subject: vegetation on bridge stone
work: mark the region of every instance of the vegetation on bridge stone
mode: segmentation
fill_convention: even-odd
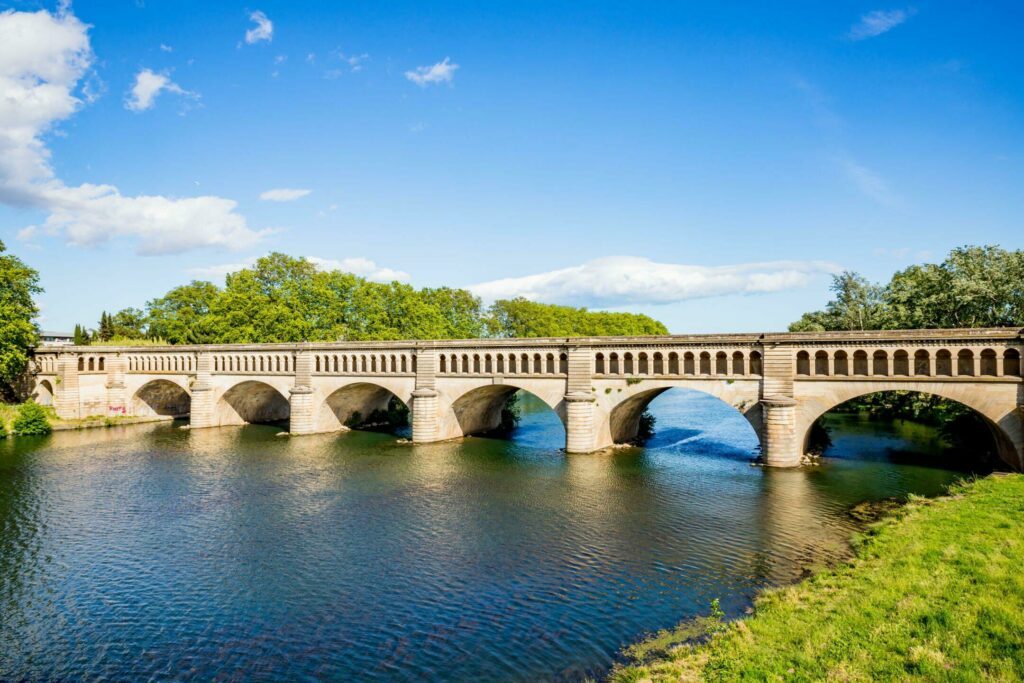
[[[215,343],[255,343],[350,340],[446,339],[463,338],[666,334],[665,326],[647,316],[624,313],[593,312],[578,308],[540,304],[520,299],[496,302],[488,309],[470,291],[446,287],[417,289],[401,282],[380,283],[339,271],[323,271],[307,260],[273,252],[251,266],[227,275],[223,288],[201,280],[182,285],[148,303],[145,310],[130,308],[113,314],[103,313],[93,338],[102,343],[117,339],[161,338],[172,344]]]
[[[701,644],[700,637],[717,627],[713,619],[685,625],[680,630],[661,632],[645,647],[634,647],[626,653],[629,662],[612,673],[612,681],[747,680],[843,680],[847,681],[1024,680],[1024,577],[1019,570],[1024,562],[1024,475],[995,476],[951,488],[949,497],[933,500],[916,499],[874,527],[858,542],[855,560],[796,585],[767,592],[756,601],[754,615],[731,623]]]
[[[37,272],[26,265],[17,257],[7,253],[4,243],[0,240],[0,398],[13,398],[14,387],[25,372],[31,348],[38,342],[38,329],[34,321],[39,311],[34,301],[34,296],[42,292]]]

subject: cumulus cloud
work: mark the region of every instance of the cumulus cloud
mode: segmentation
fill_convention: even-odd
[[[93,59],[86,25],[68,11],[0,12],[0,203],[48,212],[43,224],[22,229],[20,236],[30,238],[39,234],[63,235],[70,244],[91,246],[122,235],[136,239],[138,252],[144,254],[174,253],[207,246],[251,247],[263,234],[249,229],[232,200],[211,196],[178,199],[159,196],[125,196],[113,185],[89,183],[68,187],[54,174],[44,136],[59,122],[71,117],[84,103],[76,91],[88,76]]]
[[[257,10],[250,14],[249,19],[257,25],[245,32],[245,42],[250,45],[263,41],[272,42],[273,30],[273,23],[269,19],[264,12]]]
[[[163,91],[191,98],[198,98],[196,93],[185,90],[171,80],[167,74],[154,72],[146,67],[138,73],[134,84],[125,99],[125,107],[130,110],[138,112],[145,111],[153,106],[158,95]]]
[[[447,57],[442,61],[429,66],[419,66],[414,70],[406,71],[404,75],[409,80],[415,83],[421,87],[425,87],[432,84],[449,83],[453,81],[454,73],[460,65],[450,62],[450,58]]]
[[[705,266],[658,263],[645,258],[625,256],[612,256],[591,261],[581,265],[528,276],[490,281],[470,286],[471,291],[486,301],[517,297],[546,302],[582,306],[612,307],[637,304],[667,304],[692,299],[734,294],[755,294],[775,292],[805,286],[815,276],[839,271],[839,267],[833,263],[814,261],[785,261],[718,266]]]
[[[299,189],[279,188],[265,191],[259,194],[259,199],[264,201],[283,202],[291,202],[311,194],[311,190],[307,189]]]
[[[376,282],[407,281],[410,277],[408,273],[384,267],[379,267],[374,261],[360,257],[340,259],[326,259],[318,257],[305,257],[321,271],[339,271],[351,273]],[[222,279],[227,275],[255,265],[256,258],[251,258],[239,263],[230,263],[190,269],[190,273],[198,277],[210,279]]]
[[[875,10],[863,15],[857,24],[853,25],[848,34],[849,39],[856,41],[863,40],[881,35],[904,23],[913,14],[913,10],[898,10]]]

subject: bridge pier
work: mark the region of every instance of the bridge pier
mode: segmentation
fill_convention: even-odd
[[[196,362],[196,378],[191,388],[190,425],[192,429],[216,426],[214,396],[212,380],[213,359],[211,353],[199,353]]]
[[[801,465],[802,453],[802,441],[796,431],[796,414],[797,400],[783,396],[772,396],[761,399],[762,411],[762,455],[765,465],[772,467],[795,467]]]
[[[54,408],[58,417],[62,419],[76,419],[81,417],[81,408],[79,387],[78,354],[62,353],[58,361],[58,372],[54,389]]]
[[[123,357],[116,355],[107,360],[107,380],[105,385],[107,396],[107,415],[111,417],[127,415],[128,411],[125,377],[126,363]]]
[[[566,453],[588,453],[597,450],[596,445],[595,398],[592,393],[584,392],[570,392],[563,397],[566,404]]]

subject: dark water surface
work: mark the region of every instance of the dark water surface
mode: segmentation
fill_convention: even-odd
[[[659,431],[648,447],[588,457],[561,454],[564,434],[555,414],[531,405],[513,441],[482,439],[413,447],[384,434],[365,433],[277,439],[278,428],[261,426],[187,431],[168,426],[123,428],[0,441],[0,679],[201,678],[376,680],[571,680],[604,672],[619,649],[643,634],[705,611],[716,596],[730,615],[740,614],[763,586],[797,579],[807,566],[844,555],[855,524],[846,512],[853,503],[909,493],[935,495],[960,472],[894,463],[891,453],[940,449],[932,431],[902,424],[865,426],[844,416],[832,421],[835,456],[816,469],[771,472],[748,464],[757,441],[745,420],[716,399],[675,389],[653,403]]]

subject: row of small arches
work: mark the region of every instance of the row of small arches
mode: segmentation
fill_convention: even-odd
[[[442,374],[489,374],[493,373],[504,374],[568,374],[568,358],[566,353],[557,354],[525,353],[513,354],[441,354],[438,359],[438,372]]]
[[[314,360],[314,372],[327,373],[347,373],[351,372],[401,374],[416,373],[416,357],[404,355],[370,354],[361,355],[315,355]]]
[[[129,372],[194,372],[195,360],[193,355],[166,355],[162,354],[149,356],[128,356],[127,361]],[[102,362],[99,369],[102,370]]]
[[[78,359],[78,372],[97,372],[105,370],[105,360],[103,356],[97,357],[92,356],[86,357],[80,356]]]
[[[239,372],[284,373],[292,371],[291,356],[286,354],[273,355],[261,354],[250,354],[236,355],[215,355],[213,359],[213,372]]]
[[[737,375],[741,376],[762,374],[762,357],[759,351],[752,351],[748,355],[736,350],[731,355],[724,351],[718,351],[713,355],[707,351],[698,353],[685,352],[681,355],[675,352],[664,354],[657,352],[650,355],[644,352],[637,354],[626,352],[621,354],[614,352],[607,355],[598,352],[595,357],[595,374],[602,375]]]
[[[831,354],[822,350],[815,352],[813,356],[807,351],[798,352],[796,358],[796,374],[807,376],[1013,376],[1021,377],[1021,353],[1015,349],[1006,349],[1001,355],[992,349],[985,349],[976,355],[972,349],[962,349],[954,353],[947,349],[937,350],[933,356],[928,350],[920,349],[911,353],[906,350],[897,350],[890,355],[886,350],[876,350],[870,354],[864,350],[858,350],[850,354],[842,349]]]

